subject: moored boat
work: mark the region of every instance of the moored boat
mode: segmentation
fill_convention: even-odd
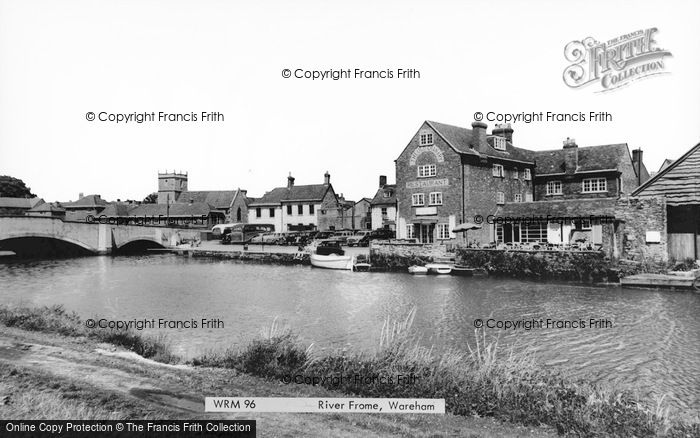
[[[413,265],[415,266],[411,266],[408,268],[408,272],[415,275],[424,275],[428,273],[428,268],[421,266]]]
[[[443,275],[450,274],[452,270],[452,266],[451,265],[436,263],[430,263],[432,264],[427,264],[426,263],[425,268],[427,268],[429,273]]]
[[[457,276],[473,276],[474,274],[475,269],[464,266],[459,265],[455,265],[452,269],[451,274]]]
[[[350,255],[340,255],[336,254],[322,255],[313,252],[310,256],[311,265],[320,268],[342,270],[352,270],[354,263],[354,256]]]

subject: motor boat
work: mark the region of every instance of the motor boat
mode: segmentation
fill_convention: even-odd
[[[415,266],[411,266],[408,268],[408,272],[414,275],[423,275],[428,274],[428,268],[421,266],[413,265]]]
[[[452,266],[450,265],[438,263],[430,263],[432,264],[427,264],[426,263],[425,268],[427,268],[429,273],[443,275],[450,274],[452,270]]]
[[[351,255],[345,255],[345,252],[338,241],[330,240],[323,240],[318,243],[310,255],[311,266],[328,269],[347,270],[353,270],[355,259],[355,257]]]
[[[350,255],[341,255],[333,253],[334,254],[324,255],[318,254],[314,252],[310,254],[311,265],[315,267],[328,269],[345,270],[352,270],[354,265],[354,256]]]
[[[451,274],[457,276],[473,276],[474,274],[475,269],[464,266],[456,265],[452,268]]]

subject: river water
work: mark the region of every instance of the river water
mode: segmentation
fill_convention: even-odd
[[[246,344],[274,322],[291,327],[304,343],[315,343],[314,351],[321,353],[341,349],[371,352],[377,350],[382,326],[387,317],[402,319],[415,307],[416,313],[413,329],[425,345],[441,349],[467,350],[467,344],[474,346],[474,321],[479,318],[489,325],[499,321],[537,320],[584,321],[587,326],[591,319],[609,321],[613,327],[509,329],[485,328],[487,339],[498,339],[501,350],[531,348],[542,365],[559,367],[572,375],[627,385],[654,399],[664,394],[680,410],[700,411],[700,295],[689,292],[608,288],[487,278],[423,277],[391,273],[359,273],[323,270],[298,266],[273,266],[166,255],[120,257],[93,257],[0,264],[0,302],[42,305],[61,304],[85,318],[104,318],[112,320],[153,319],[197,321],[198,329],[153,329],[145,332],[166,334],[176,353],[186,357]],[[221,320],[223,327],[201,328],[201,319]]]

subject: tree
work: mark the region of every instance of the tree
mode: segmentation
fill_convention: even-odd
[[[144,204],[153,204],[157,203],[158,196],[157,192],[154,192],[145,197],[143,201]]]
[[[30,188],[20,179],[4,175],[0,175],[0,197],[29,198],[33,198],[37,195],[32,194]]]

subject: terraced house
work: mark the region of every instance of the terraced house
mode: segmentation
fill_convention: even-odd
[[[289,175],[286,187],[278,187],[266,193],[260,198],[255,200],[248,205],[248,223],[257,224],[273,224],[276,232],[311,230],[326,230],[339,229],[343,227],[346,208],[339,200],[330,182],[330,174],[326,171],[323,184],[295,185],[295,178]]]
[[[468,222],[480,223],[483,228],[468,232],[468,242],[478,244],[507,244],[568,245],[575,241],[614,247],[616,201],[623,195],[628,195],[650,177],[642,161],[642,150],[637,150],[630,154],[627,144],[579,147],[573,139],[567,139],[561,149],[536,151],[515,147],[513,143],[513,130],[509,124],[497,125],[488,135],[486,123],[473,122],[470,129],[429,121],[425,121],[396,160],[397,232],[399,238],[414,238],[423,243],[454,241],[460,240],[452,231],[458,224]],[[591,215],[609,218],[609,223],[591,221]],[[546,219],[531,220],[535,217]]]

